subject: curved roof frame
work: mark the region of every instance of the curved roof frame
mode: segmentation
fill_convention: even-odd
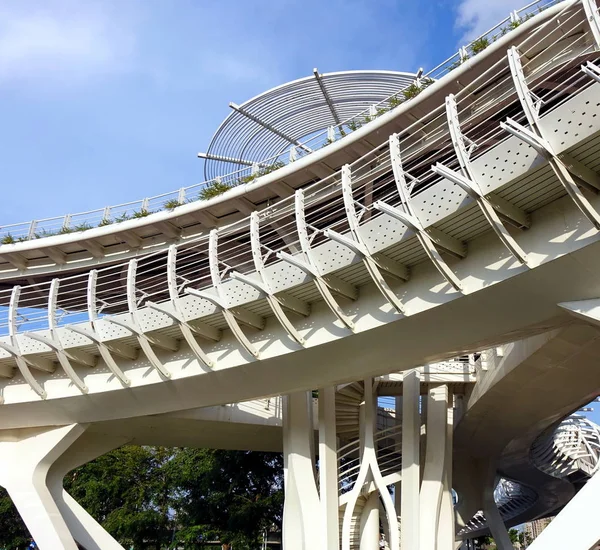
[[[260,163],[266,159],[275,159],[295,147],[299,154],[305,154],[328,143],[328,127],[337,128],[338,135],[342,135],[345,122],[415,82],[419,75],[403,72],[378,70],[333,72],[322,74],[315,68],[312,76],[304,77],[272,88],[238,105],[230,103],[232,110],[213,135],[206,153],[199,155],[205,158],[204,173],[208,181],[231,172],[231,163],[246,166]]]

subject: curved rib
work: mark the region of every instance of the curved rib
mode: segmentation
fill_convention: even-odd
[[[252,286],[264,294],[276,318],[291,338],[301,345],[305,346],[305,341],[293,325],[283,310],[278,299],[274,294],[269,280],[267,276],[261,251],[259,227],[259,216],[257,212],[252,212],[250,216],[250,236],[252,253],[255,269],[261,280],[260,284],[241,274],[232,274],[232,277]]]
[[[480,208],[484,216],[496,234],[508,250],[520,263],[527,265],[527,255],[508,231],[495,209],[482,192],[471,165],[469,154],[465,145],[465,139],[460,128],[455,98],[451,93],[446,99],[446,112],[448,125],[453,147],[461,169],[461,173],[456,172],[439,163],[432,167],[432,171],[453,182],[463,189],[466,193],[474,199]]]
[[[325,235],[334,240],[348,247],[361,257],[369,275],[382,295],[398,313],[405,314],[405,308],[401,302],[389,286],[360,234],[359,225],[353,198],[351,179],[351,169],[349,165],[342,166],[342,191],[346,214],[350,229],[353,239],[353,243],[345,237],[330,230],[325,230]]]
[[[278,258],[291,264],[300,269],[312,278],[319,292],[327,305],[334,315],[348,328],[353,331],[354,325],[350,318],[346,315],[331,292],[329,283],[322,277],[317,263],[314,258],[308,235],[308,230],[305,218],[304,199],[304,194],[303,190],[299,189],[295,192],[295,216],[298,236],[304,258],[302,259],[284,252],[277,253]]]
[[[569,196],[584,215],[593,225],[596,229],[600,230],[600,216],[584,195],[562,160],[557,157],[545,135],[540,123],[539,110],[540,102],[534,103],[523,72],[520,56],[515,46],[508,50],[508,61],[514,85],[521,105],[533,133],[537,138],[538,147],[531,143],[546,159],[560,182]],[[509,119],[503,127],[527,143],[527,136],[523,136],[523,132],[519,132],[514,122]],[[594,30],[594,21],[590,21]]]
[[[20,295],[21,287],[18,285],[13,287],[9,304],[9,320],[8,327],[11,344],[10,346],[0,342],[0,348],[12,355],[22,376],[30,386],[42,399],[46,399],[47,393],[37,381],[30,370],[26,360],[21,354],[17,337],[17,328],[16,323],[18,307],[18,303]]]
[[[234,336],[246,351],[256,358],[259,358],[259,353],[246,336],[232,312],[228,309],[228,305],[222,289],[222,281],[218,264],[218,233],[216,229],[210,231],[209,244],[209,264],[212,281],[216,294],[191,288],[186,288],[186,293],[199,297],[208,301],[220,309],[227,324]]]
[[[400,140],[398,134],[392,134],[389,139],[390,156],[394,177],[404,212],[381,201],[377,201],[372,207],[398,220],[414,232],[419,242],[430,260],[439,272],[450,285],[458,291],[462,291],[462,285],[457,277],[442,257],[429,234],[425,231],[412,206],[405,174],[402,166],[400,146]]]

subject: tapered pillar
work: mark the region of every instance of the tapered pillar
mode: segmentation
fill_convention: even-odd
[[[446,472],[447,429],[448,389],[446,385],[429,389],[427,411],[427,433],[426,456],[420,498],[420,550],[451,550],[444,548],[438,548],[437,544],[440,515]]]
[[[323,529],[320,512],[321,508],[314,475],[314,457],[312,451],[313,445],[310,440],[315,438],[312,415],[312,400],[310,392],[297,392],[284,397],[283,420],[284,433],[283,438],[285,473],[285,496],[283,516],[283,542],[285,550],[303,550],[322,549]]]
[[[510,540],[507,530],[493,497],[493,485],[484,491],[484,513],[493,538],[498,550],[513,550],[513,546]],[[574,547],[567,545],[562,548],[569,548],[569,550],[575,550]]]
[[[123,550],[122,546],[81,506],[63,489],[63,481],[66,474],[76,468],[126,443],[127,438],[90,433],[86,431],[63,453],[51,467],[47,477],[47,484],[59,510],[74,539],[87,550]]]
[[[405,373],[403,379],[402,420],[402,471],[401,494],[401,548],[414,549],[419,549],[420,478],[420,426],[421,422],[419,411],[420,383],[418,371],[414,370]]]
[[[85,430],[85,426],[73,424],[65,427],[22,431],[15,433],[13,437],[0,443],[0,485],[6,489],[32,536],[41,550],[77,550],[77,546],[47,485],[47,477],[50,467],[60,456]]]
[[[339,502],[336,423],[335,404],[335,387],[319,389],[318,415],[319,419],[319,484],[321,507],[321,512],[323,524],[323,548],[327,550],[339,550]]]
[[[452,470],[454,418],[453,401],[453,397],[449,391],[446,424],[446,441],[443,490],[440,507],[440,518],[438,527],[437,550],[454,550],[455,534],[455,517],[453,500],[452,495]]]
[[[365,505],[362,511],[360,526],[360,550],[379,550],[379,542],[380,538],[379,525],[380,520],[379,501],[379,491],[374,491],[368,495]]]
[[[63,488],[63,478],[67,472],[126,442],[123,438],[113,438],[99,434],[93,435],[88,434],[86,425],[73,424],[65,427],[0,432],[0,485],[6,488],[29,531],[41,550],[76,550],[78,542],[88,550],[123,550],[122,546],[101,527]]]

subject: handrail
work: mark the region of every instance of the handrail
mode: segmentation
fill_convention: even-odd
[[[172,210],[185,203],[212,198],[224,190],[250,182],[310,153],[301,147],[295,147],[295,156],[287,150],[275,156],[259,161],[253,166],[240,169],[213,180],[202,182],[151,197],[78,213],[4,225],[0,226],[0,244],[11,244],[63,234],[77,232],[143,217],[159,211]],[[561,0],[537,0],[514,12],[440,64],[418,77],[414,83],[400,90],[376,104],[344,121],[338,126],[329,128],[310,137],[301,144],[311,151],[318,150],[343,137],[414,97],[431,83],[452,71],[470,58],[476,55],[499,38],[536,14],[559,2]]]
[[[406,128],[400,141],[405,161],[412,173],[419,173],[419,186],[409,191],[411,198],[443,180],[430,170],[433,149],[439,158],[446,158],[449,168],[456,168],[444,107],[440,106]],[[307,224],[315,234],[324,235],[326,229],[342,234],[349,230],[341,189],[341,170],[305,188],[303,193]],[[293,247],[300,249],[294,213],[294,197],[289,197],[260,212],[260,245],[268,254],[269,262],[278,261],[278,254]],[[374,178],[379,178],[378,191],[391,206],[400,205],[401,201],[394,184],[388,176],[391,172],[389,145],[385,142],[352,163],[352,191],[356,198],[372,191]],[[137,280],[130,285],[135,292],[138,308],[146,301],[163,302],[170,298],[165,292],[168,270],[166,249],[138,257]],[[178,246],[185,261],[177,271],[177,284],[179,291],[188,286],[198,290],[213,287],[206,259],[211,256],[207,236],[198,236]],[[238,240],[240,233],[249,231],[250,222],[247,218],[232,225],[220,228],[217,232],[221,251],[216,259],[225,276],[234,270],[243,274],[254,272],[254,265],[248,244]],[[87,321],[88,303],[85,292],[88,282],[88,273],[62,277],[56,288],[59,300],[54,320],[57,326]],[[50,282],[22,286],[14,324],[16,332],[48,328],[47,305]],[[98,268],[96,287],[98,314],[103,315],[128,311],[128,303],[133,296],[128,297],[122,284],[123,273],[127,272],[127,263]],[[501,59],[479,76],[473,86],[479,86],[482,79],[497,81],[499,77],[505,79],[506,59]],[[552,59],[545,60],[546,76],[560,77],[561,65],[551,65],[554,58],[564,63],[564,48],[571,48],[570,42],[554,51]],[[535,47],[544,36],[542,30],[554,28],[548,21],[522,42],[519,47]],[[469,84],[457,97],[457,107],[473,113]],[[507,138],[509,133],[495,125],[490,143],[495,144]],[[9,325],[8,310],[0,307],[0,331],[6,331]],[[579,81],[569,82],[572,88],[591,85],[582,73]],[[371,205],[361,205],[372,219],[380,215]],[[9,304],[11,291],[0,291],[0,303]],[[479,131],[481,122],[476,122],[469,131]],[[493,104],[487,96],[488,91],[478,96]],[[581,19],[577,19],[573,26],[581,25]],[[289,235],[284,243],[281,234]],[[567,26],[570,16],[563,21]],[[534,61],[528,62],[535,68]]]

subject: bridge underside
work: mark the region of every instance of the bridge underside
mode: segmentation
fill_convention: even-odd
[[[600,539],[600,525],[589,513],[600,506],[600,429],[569,415],[600,394],[600,135],[600,16],[594,0],[561,3],[523,23],[514,40],[504,34],[479,58],[465,59],[455,75],[443,78],[357,135],[374,141],[361,157],[262,210],[194,238],[182,238],[151,252],[96,270],[86,263],[66,267],[63,278],[37,264],[33,271],[13,252],[10,273],[1,276],[12,285],[0,294],[0,486],[6,487],[42,550],[68,549],[111,550],[122,547],[61,488],[65,473],[125,443],[282,451],[285,459],[285,501],[283,531],[285,550],[377,550],[382,534],[390,550],[450,550],[480,534],[491,532],[500,550],[512,549],[505,526],[562,511],[533,550],[587,550]],[[347,136],[350,150],[359,138]]]

